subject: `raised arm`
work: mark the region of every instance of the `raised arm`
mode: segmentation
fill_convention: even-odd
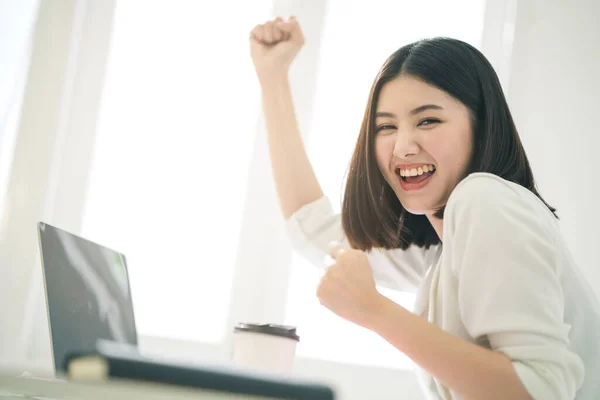
[[[262,91],[262,101],[268,136],[268,143],[275,185],[284,217],[288,219],[303,206],[311,203],[322,197],[323,193],[307,155],[299,130],[295,114],[293,100],[288,78],[289,67],[304,43],[303,32],[294,17],[286,22],[279,18],[255,27],[250,36],[252,58]]]
[[[345,243],[345,236],[342,229],[341,216],[334,212],[328,199],[324,196],[306,152],[298,127],[288,77],[289,67],[304,43],[303,33],[297,21],[293,18],[287,21],[278,18],[255,27],[250,34],[251,54],[262,91],[263,107],[268,134],[268,142],[274,179],[284,218],[286,219],[291,240],[296,251],[316,266],[322,266],[330,242],[335,241]],[[425,253],[435,254],[413,246],[405,251],[399,249],[392,251],[372,251],[368,255],[376,283],[395,289],[413,291],[417,288],[424,271],[431,261]]]

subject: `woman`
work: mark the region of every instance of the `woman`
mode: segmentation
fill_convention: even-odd
[[[375,79],[347,179],[341,217],[334,214],[316,179],[298,132],[287,75],[289,66],[305,41],[297,21],[277,19],[256,27],[250,34],[252,59],[261,85],[274,178],[281,206],[297,249],[318,264],[328,252],[333,258],[316,292],[322,304],[343,318],[374,331],[412,359],[420,368],[419,375],[431,399],[594,399],[600,392],[600,306],[569,254],[553,210],[536,191],[533,176],[495,72],[483,55],[472,46],[457,40],[440,38],[412,43],[391,54]],[[414,314],[377,293],[375,282],[403,290],[419,290]]]

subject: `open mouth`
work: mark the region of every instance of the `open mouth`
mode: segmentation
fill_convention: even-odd
[[[397,168],[395,172],[400,178],[402,185],[405,189],[415,189],[424,186],[425,182],[436,172],[436,166],[429,164],[431,165],[424,165],[417,168],[407,169],[403,169]]]

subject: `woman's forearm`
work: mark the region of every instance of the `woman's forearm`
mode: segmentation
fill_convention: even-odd
[[[513,367],[512,362],[505,354],[489,350],[464,340],[441,329],[382,296],[379,311],[369,322],[367,328],[377,333],[450,389],[469,400],[493,399],[532,400]]]
[[[263,107],[268,135],[268,142],[272,168],[276,189],[285,219],[289,217],[301,207],[320,198],[323,194],[305,149],[299,130],[294,108],[290,85],[286,73],[270,75],[268,79],[261,81]]]

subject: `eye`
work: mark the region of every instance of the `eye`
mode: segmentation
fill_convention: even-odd
[[[424,126],[436,124],[442,122],[438,119],[434,118],[425,118],[419,122],[417,126]]]
[[[389,124],[383,124],[376,127],[376,133],[380,133],[386,131],[394,130],[397,128],[393,125]]]

